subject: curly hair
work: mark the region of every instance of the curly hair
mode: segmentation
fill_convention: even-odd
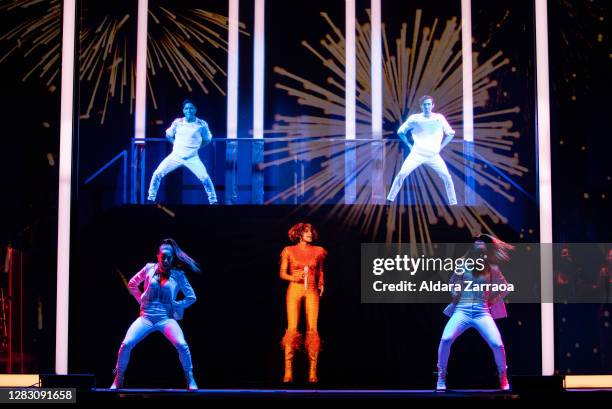
[[[318,234],[315,228],[311,224],[307,223],[297,223],[289,229],[288,233],[288,237],[291,242],[295,243],[299,242],[303,234],[306,230],[310,230],[312,234],[313,240],[315,242],[318,238]]]

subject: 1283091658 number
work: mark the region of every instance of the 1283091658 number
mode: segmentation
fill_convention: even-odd
[[[14,389],[0,389],[0,403],[16,403],[21,402],[25,403],[30,402],[53,402],[76,403],[76,389],[72,388],[16,388]]]

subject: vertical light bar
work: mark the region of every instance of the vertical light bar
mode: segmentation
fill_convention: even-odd
[[[265,71],[265,0],[255,0],[254,7],[254,34],[253,69],[253,138],[255,139],[252,143],[252,171],[251,204],[263,204],[264,200],[264,174],[262,166],[264,161],[264,129],[265,79],[264,75]]]
[[[72,144],[74,128],[74,78],[76,15],[76,0],[63,0],[62,5],[62,51],[61,74],[61,102],[60,125],[59,178],[58,203],[58,235],[57,268],[56,311],[56,337],[55,368],[56,374],[68,374],[68,343],[70,248],[71,200],[72,158]]]
[[[381,14],[381,0],[371,0],[371,7],[371,71],[372,85],[371,83],[372,95],[372,128],[373,138],[378,139],[382,137],[383,101],[383,96],[382,89],[383,85],[382,70],[382,47]]]
[[[350,204],[354,203],[356,199],[356,150],[355,152],[356,125],[356,27],[355,23],[356,19],[356,7],[355,0],[345,0],[345,97],[345,138],[350,141],[346,143],[345,168],[345,203]]]
[[[471,0],[461,0],[462,55],[463,107],[463,135],[464,141],[473,142],[474,119],[473,118],[473,83],[472,74],[473,70],[472,63],[472,34],[471,11]]]
[[[462,74],[463,118],[463,137],[464,165],[465,169],[464,198],[465,205],[476,205],[476,197],[475,192],[476,186],[474,174],[474,143],[473,93],[472,38],[471,0],[461,0],[461,19],[462,41]]]
[[[254,88],[253,113],[253,135],[255,139],[263,139],[264,115],[264,89],[265,45],[265,0],[255,0],[254,42],[253,74]]]
[[[356,9],[355,0],[346,0],[345,9],[345,35],[346,39],[345,56],[346,61],[345,68],[345,127],[346,139],[356,139],[356,30],[355,22],[356,18]]]
[[[227,91],[227,139],[233,139],[237,138],[238,97],[238,62],[239,18],[239,0],[229,0],[229,16],[228,39],[228,62]]]
[[[538,163],[540,224],[541,262],[541,293],[542,299],[541,310],[542,354],[542,375],[554,375],[554,356],[555,345],[554,338],[553,278],[552,265],[552,197],[551,174],[550,122],[549,77],[548,42],[547,0],[535,0],[536,61],[537,115]]]
[[[146,135],[146,95],[147,73],[146,59],[147,57],[147,38],[148,6],[148,0],[138,0],[137,37],[136,68],[136,85],[135,108],[135,143],[144,143],[144,139]]]
[[[371,58],[372,124],[372,139],[382,139],[383,123],[383,105],[382,48],[382,41],[381,0],[371,0]],[[375,204],[384,202],[384,183],[383,176],[384,146],[380,144],[373,142],[372,147],[372,161],[373,165],[372,184],[372,200]]]
[[[234,204],[238,198],[237,191],[237,166],[238,144],[237,138],[238,134],[238,128],[237,123],[238,119],[238,64],[239,58],[238,54],[239,48],[239,0],[229,0],[228,21],[228,46],[227,91],[226,157],[225,172],[225,204]]]

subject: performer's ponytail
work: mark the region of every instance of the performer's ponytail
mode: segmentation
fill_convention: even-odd
[[[481,234],[475,239],[482,241],[486,243],[492,244],[492,251],[489,251],[490,255],[494,262],[500,261],[504,261],[506,262],[510,260],[510,252],[516,248],[511,244],[507,243],[496,237],[488,234]]]
[[[200,273],[201,271],[197,262],[194,260],[186,253],[180,248],[175,240],[171,238],[165,238],[160,245],[168,245],[172,247],[175,258],[175,262],[177,266],[181,267],[185,267],[195,273]]]

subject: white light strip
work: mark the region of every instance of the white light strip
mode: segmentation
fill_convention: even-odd
[[[535,0],[536,57],[537,105],[537,120],[539,199],[540,223],[540,243],[552,243],[552,204],[550,130],[549,72],[548,51],[547,0]],[[541,305],[542,357],[542,375],[553,375],[555,366],[554,357],[555,346],[554,339],[554,311],[552,302],[548,302]],[[552,264],[552,245],[543,245],[541,257],[541,289],[542,301],[551,301],[553,281]]]
[[[70,247],[71,201],[72,157],[73,123],[75,35],[76,0],[63,0],[62,5],[62,51],[61,74],[61,102],[60,125],[59,176],[58,207],[58,235],[57,268],[56,311],[56,336],[55,369],[57,374],[68,374],[68,342]]]
[[[608,389],[612,388],[612,375],[566,375],[564,380],[566,389],[579,388],[604,388]]]
[[[356,30],[355,22],[356,18],[356,9],[355,0],[346,0],[345,11],[345,35],[346,39],[345,56],[346,61],[345,70],[345,129],[346,139],[356,139]]]
[[[265,79],[264,75],[265,61],[265,0],[255,0],[254,44],[253,73],[254,88],[253,111],[253,137],[259,139],[263,139],[264,117],[264,95]]]
[[[355,140],[356,136],[356,31],[356,0],[345,0],[345,138],[348,140]],[[345,160],[345,204],[353,204],[356,199],[356,154],[354,142],[346,143]]]
[[[228,60],[227,95],[227,138],[233,139],[237,138],[238,98],[238,63],[239,19],[239,0],[229,0],[229,12],[228,43]]]
[[[372,139],[381,139],[383,131],[383,104],[382,45],[381,0],[371,0],[371,65],[372,119]],[[372,203],[377,204],[383,203],[385,199],[385,185],[383,176],[384,168],[384,145],[377,143],[372,143],[372,167],[371,184],[372,194],[371,199]]]
[[[144,143],[144,139],[146,135],[146,94],[147,72],[146,60],[147,54],[147,33],[148,11],[148,0],[138,0],[137,37],[136,74],[135,118],[135,135],[136,143]]]
[[[463,111],[463,139],[468,142],[473,142],[474,133],[473,104],[472,53],[472,34],[471,11],[471,0],[461,0],[461,17],[462,39],[462,57]]]
[[[382,67],[382,42],[381,19],[381,0],[371,0],[371,23],[372,27],[371,32],[371,75],[372,81],[371,85],[372,93],[372,128],[373,138],[378,139],[382,137],[383,101],[383,95],[382,90],[383,86]]]
[[[34,385],[39,385],[40,381],[40,376],[37,374],[0,374],[0,388],[15,387],[26,388],[30,388]]]

